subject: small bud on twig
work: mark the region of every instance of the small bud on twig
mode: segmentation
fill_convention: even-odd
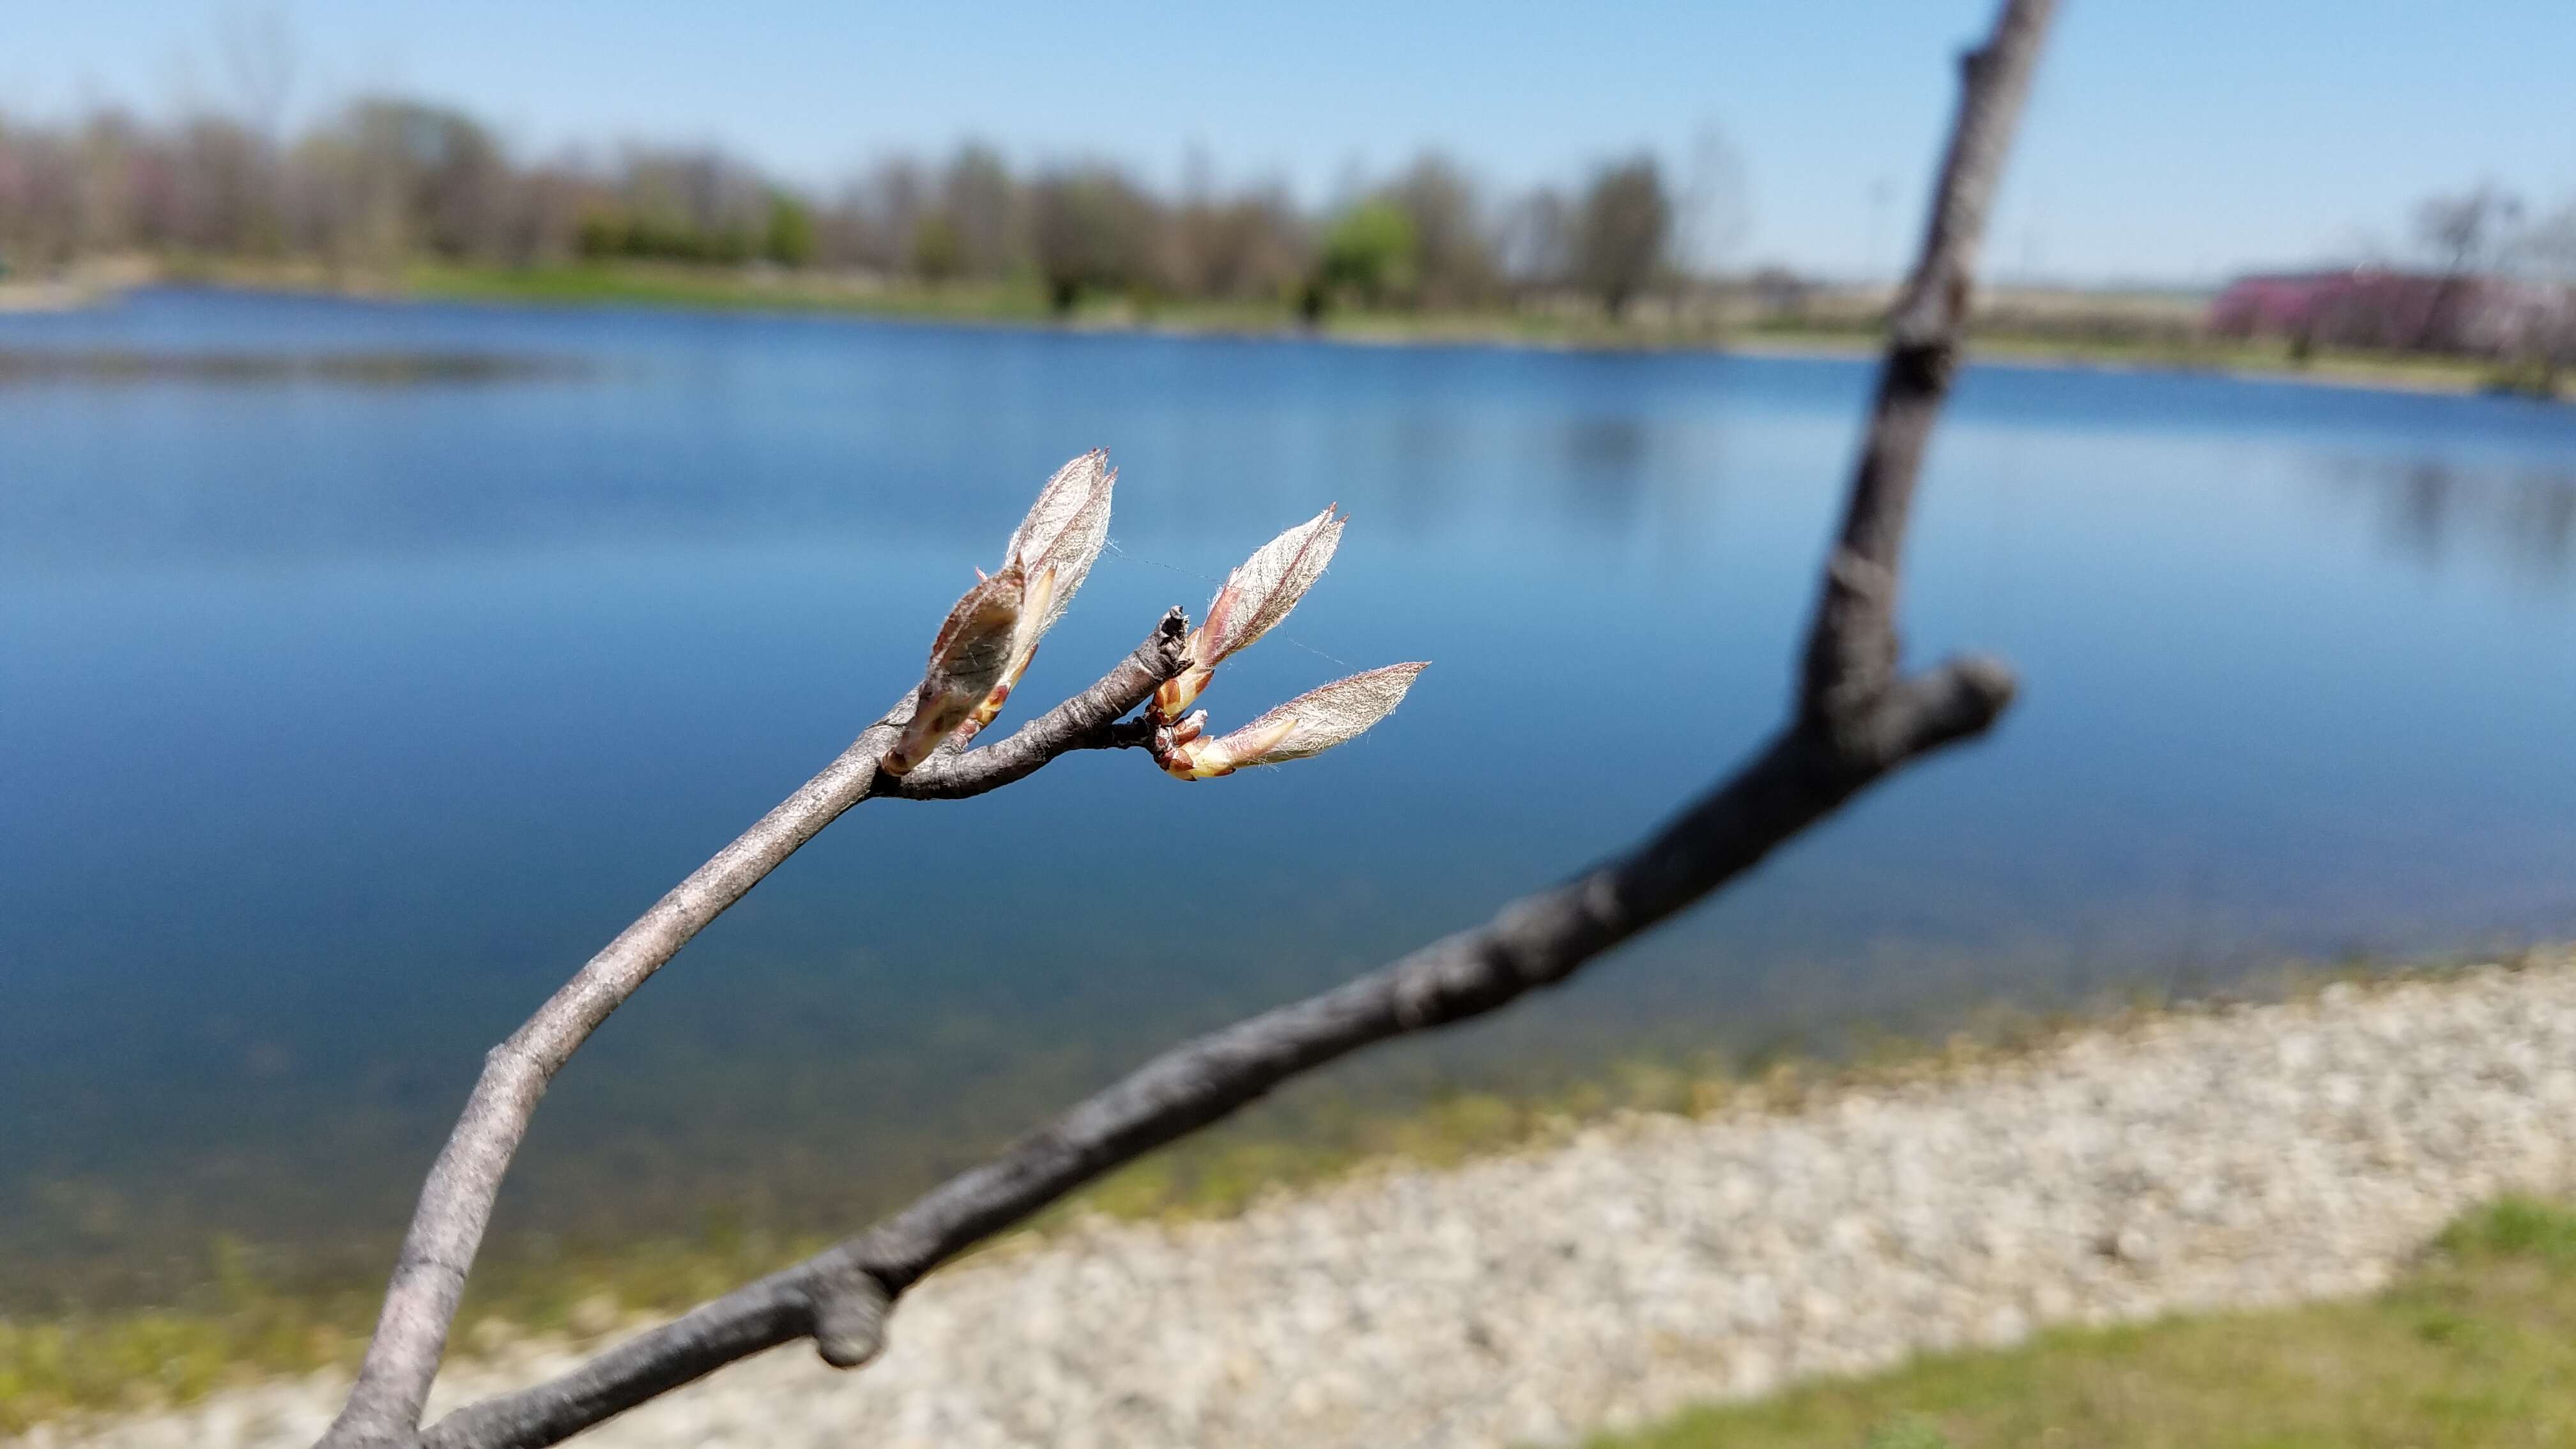
[[[1319,687],[1268,712],[1234,732],[1215,740],[1203,737],[1204,713],[1197,713],[1162,733],[1156,740],[1157,758],[1168,773],[1185,780],[1216,778],[1247,767],[1282,763],[1315,755],[1362,734],[1396,709],[1427,662],[1409,662],[1375,669]]]
[[[1313,518],[1280,534],[1230,573],[1210,605],[1203,623],[1190,637],[1191,667],[1158,689],[1153,706],[1163,719],[1177,719],[1203,691],[1217,664],[1254,642],[1286,617],[1330,563],[1346,522],[1329,507]]]
[[[1034,617],[1028,644],[1031,649],[1072,603],[1107,540],[1116,472],[1107,466],[1105,451],[1095,450],[1069,461],[1051,478],[1009,541],[1005,563],[1017,563],[1032,580],[1049,565],[1057,573],[1053,597],[1046,606],[1029,610]]]
[[[997,715],[1026,669],[1040,640],[1071,604],[1105,544],[1116,475],[1099,449],[1073,459],[1055,473],[1010,538],[1002,571],[989,576],[977,569],[979,583],[958,602],[940,631],[916,699],[915,714],[881,764],[889,774],[905,775],[952,734],[960,748]]]
[[[1069,606],[1106,543],[1116,472],[1106,466],[1106,452],[1096,449],[1067,463],[1052,477],[1010,540],[1005,567],[1018,566],[1027,578],[1026,597],[1010,660],[997,682],[958,727],[961,746],[997,716],[1027,668],[1039,642]]]
[[[935,639],[917,694],[912,717],[882,761],[882,769],[897,777],[908,773],[976,710],[1002,680],[1011,664],[1023,614],[1024,579],[1015,563],[970,588],[955,604]]]

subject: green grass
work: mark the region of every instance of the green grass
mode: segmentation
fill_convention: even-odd
[[[136,1410],[191,1401],[228,1384],[355,1363],[374,1315],[380,1283],[350,1284],[325,1292],[283,1286],[258,1274],[247,1248],[221,1240],[213,1246],[213,1284],[168,1308],[77,1313],[21,1322],[0,1317],[0,1436],[77,1412]],[[457,1347],[469,1356],[530,1335],[579,1334],[610,1326],[625,1313],[679,1311],[826,1246],[826,1239],[796,1240],[712,1231],[695,1239],[625,1243],[598,1252],[571,1252],[541,1264],[500,1260],[481,1264],[459,1319]]]
[[[789,272],[644,263],[567,264],[514,268],[425,263],[407,267],[398,280],[398,291],[417,297],[562,305],[635,305],[708,309],[836,312],[973,321],[1035,322],[1047,316],[1046,300],[1033,284],[960,285],[933,289],[907,284],[875,286]]]
[[[2393,1287],[2374,1298],[2281,1311],[2179,1319],[2107,1330],[2053,1331],[2016,1350],[1933,1356],[1881,1377],[1809,1386],[1749,1405],[1696,1409],[1642,1433],[1595,1438],[1591,1449],[1984,1449],[1988,1446],[2059,1445],[2133,1449],[2300,1449],[2312,1446],[2442,1446],[2446,1449],[2503,1449],[2576,1443],[2576,1212],[2562,1205],[2512,1197],[2465,1216]]]
[[[1641,316],[1619,323],[1585,307],[1440,311],[1335,309],[1310,329],[1284,301],[1208,301],[1139,294],[1086,296],[1069,316],[1056,316],[1035,277],[938,285],[810,271],[624,260],[545,264],[520,267],[416,261],[391,272],[336,272],[317,263],[170,255],[154,263],[165,279],[247,288],[385,294],[435,299],[571,306],[613,305],[848,314],[965,324],[1156,330],[1198,335],[1318,335],[1344,342],[1395,344],[1488,344],[1616,350],[1726,350],[1863,356],[1875,353],[1882,339],[1874,320],[1858,311],[1779,315],[1722,324],[1705,316]],[[2106,295],[2092,312],[2080,300],[2056,314],[2034,318],[2007,311],[1973,328],[1972,349],[1983,361],[2238,374],[2379,389],[2567,397],[2574,382],[2536,364],[2326,348],[2302,353],[2279,339],[2237,340],[2197,336],[2187,311],[2142,325]]]
[[[609,304],[836,312],[958,322],[1039,325],[1061,320],[1078,327],[1146,327],[1193,333],[1278,333],[1298,330],[1298,319],[1286,304],[1122,296],[1089,298],[1067,319],[1055,319],[1035,280],[930,286],[909,282],[866,284],[822,274],[613,261],[514,268],[419,263],[403,271],[398,290],[417,296],[570,305]],[[2445,391],[2535,391],[2545,384],[2479,359],[2328,350],[2298,355],[2284,341],[2124,335],[2115,328],[2088,329],[2080,322],[2033,331],[2008,320],[1976,334],[1975,349],[1988,360],[2237,373],[2363,386]],[[1865,318],[1773,319],[1722,329],[1703,319],[1622,324],[1582,312],[1494,310],[1460,312],[1334,311],[1317,331],[1338,340],[1391,343],[1456,342],[1627,349],[1744,347],[1841,352],[1875,351],[1880,335]]]
[[[414,297],[547,305],[623,305],[836,313],[950,322],[1105,329],[1156,329],[1189,334],[1285,334],[1312,331],[1342,340],[1365,342],[1502,342],[1619,347],[1706,345],[1718,339],[1710,329],[1666,330],[1616,326],[1604,319],[1488,311],[1441,313],[1338,310],[1310,330],[1285,302],[1227,301],[1112,294],[1086,296],[1069,315],[1057,316],[1035,279],[929,285],[908,281],[866,282],[824,274],[619,261],[509,268],[416,263],[388,282],[390,290]],[[230,279],[246,284],[312,285],[307,277],[263,278],[244,272]]]

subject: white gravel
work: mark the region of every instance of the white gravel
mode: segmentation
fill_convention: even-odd
[[[1847,1090],[1797,1112],[1624,1118],[1554,1146],[1441,1171],[1387,1169],[1221,1221],[1172,1226],[1095,1221],[979,1257],[923,1284],[897,1311],[886,1356],[846,1376],[793,1347],[732,1368],[594,1432],[600,1446],[1299,1446],[1489,1445],[1558,1441],[1711,1397],[1756,1395],[1795,1378],[1873,1370],[1928,1348],[2016,1341],[2037,1327],[2368,1291],[2459,1211],[2505,1190],[2576,1187],[2576,964],[2369,988],[2333,987],[2316,1001],[2189,1014],[2077,1037],[2038,1056],[1912,1084]],[[182,1411],[94,1426],[40,1428],[27,1444],[210,1448],[310,1444],[342,1387],[321,1376],[232,1390]],[[449,1374],[442,1403],[560,1370],[571,1351],[552,1345]]]

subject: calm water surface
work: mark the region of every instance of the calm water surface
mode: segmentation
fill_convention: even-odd
[[[1115,544],[1019,696],[1038,705],[1080,686],[1272,532],[1338,500],[1354,517],[1336,568],[1285,629],[1225,671],[1207,702],[1222,725],[1356,666],[1436,660],[1404,710],[1360,745],[1289,769],[1182,787],[1135,755],[1073,757],[1005,793],[954,805],[871,804],[836,826],[713,928],[605,1030],[549,1100],[506,1202],[502,1237],[688,1228],[713,1210],[786,1224],[844,1222],[977,1153],[1165,1040],[1377,963],[1635,835],[1773,724],[1869,375],[1856,363],[1069,335],[737,316],[384,306],[157,292],[96,313],[0,320],[0,1299],[169,1291],[219,1231],[376,1266],[485,1048],[654,896],[824,762],[912,680],[937,620],[1064,457],[1103,444],[1121,467]],[[2576,409],[2169,376],[1993,367],[1969,372],[1930,462],[1904,612],[1915,653],[1992,648],[2021,667],[2027,694],[1993,739],[1884,787],[1733,892],[1559,995],[1369,1077],[1507,1081],[1618,1049],[1735,1045],[2001,995],[2038,1003],[2130,984],[2199,987],[2286,956],[2407,955],[2576,933]]]

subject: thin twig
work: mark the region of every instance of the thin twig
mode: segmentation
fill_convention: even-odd
[[[839,815],[872,796],[946,800],[982,793],[1026,776],[1066,751],[1117,746],[1109,727],[1182,668],[1186,617],[1174,608],[1127,658],[1097,683],[1006,738],[973,750],[935,755],[905,779],[881,774],[877,765],[910,715],[910,697],[860,735],[838,758],[662,898],[592,959],[509,1038],[491,1051],[462,1115],[429,1175],[397,1260],[377,1327],[346,1406],[322,1442],[327,1446],[395,1443],[414,1434],[503,1176],[550,1081],[594,1030],[704,927]]]
[[[1566,977],[1608,950],[1693,903],[1893,769],[1989,728],[2013,696],[2011,673],[1994,660],[1959,659],[1913,679],[1899,676],[1893,613],[1902,535],[1925,444],[1955,367],[1977,241],[2054,0],[2008,0],[1986,45],[1966,57],[1964,89],[1919,263],[1897,314],[1842,533],[1828,561],[1804,677],[1789,724],[1740,769],[1637,846],[1564,884],[1508,904],[1483,926],[1446,938],[1364,978],[1172,1048],[987,1163],[957,1176],[864,1234],[617,1345],[559,1379],[461,1408],[421,1436],[434,1449],[510,1449],[551,1444],[755,1351],[811,1336],[828,1362],[853,1367],[879,1352],[894,1300],[941,1263],[1114,1168],[1222,1117],[1287,1080],[1371,1043],[1477,1016]]]

